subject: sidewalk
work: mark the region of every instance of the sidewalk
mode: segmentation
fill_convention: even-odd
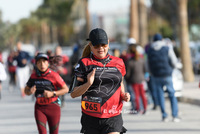
[[[180,103],[181,102],[188,103],[200,106],[200,94],[199,81],[199,77],[195,77],[195,81],[193,82],[184,82],[183,86],[182,97],[179,98]]]

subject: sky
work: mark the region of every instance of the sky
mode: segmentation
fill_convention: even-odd
[[[16,23],[18,21],[23,18],[28,18],[30,15],[31,11],[35,11],[38,7],[38,6],[42,4],[43,0],[0,0],[0,9],[2,12],[2,19],[4,22],[9,21],[12,23]]]
[[[106,12],[113,11],[119,9],[125,8],[129,8],[130,2],[130,0],[89,0],[88,3],[89,1],[89,6],[88,4],[89,10],[90,12],[94,13],[103,12],[101,11]]]
[[[0,10],[3,12],[2,19],[4,22],[9,21],[12,23],[16,23],[17,22],[21,19],[24,18],[28,18],[30,15],[31,11],[35,11],[38,7],[38,6],[42,4],[43,0],[0,0]],[[103,11],[106,12],[117,10],[123,8],[129,8],[130,2],[130,0],[89,0],[89,5],[88,5],[90,13],[98,13]]]

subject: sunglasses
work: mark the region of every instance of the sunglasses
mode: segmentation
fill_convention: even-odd
[[[108,44],[100,44],[92,47],[94,47],[96,49],[100,47],[103,47],[104,48],[108,47]]]

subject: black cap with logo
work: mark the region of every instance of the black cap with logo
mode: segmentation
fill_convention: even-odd
[[[47,54],[43,53],[38,53],[35,57],[35,59],[36,63],[39,59],[43,58],[47,60],[48,60],[48,58]]]
[[[106,33],[103,29],[99,28],[95,28],[97,29],[94,29],[90,32],[89,37],[90,38],[85,40],[90,41],[91,41],[92,45],[95,46],[101,44],[108,44],[108,38]]]

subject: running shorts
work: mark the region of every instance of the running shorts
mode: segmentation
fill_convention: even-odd
[[[90,134],[107,134],[113,132],[120,132],[120,134],[126,133],[127,129],[123,127],[123,122],[121,114],[117,116],[109,118],[99,118],[90,116],[82,112],[81,122],[82,126],[81,132],[79,133]]]

